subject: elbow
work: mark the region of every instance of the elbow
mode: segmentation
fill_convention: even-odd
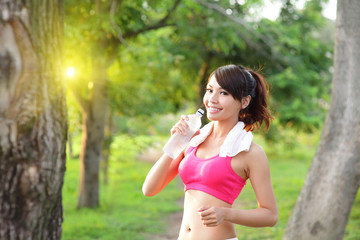
[[[155,194],[150,193],[143,190],[143,195],[147,197],[151,197],[155,195]]]
[[[153,192],[148,190],[148,189],[143,186],[142,189],[143,195],[147,197],[155,196],[157,194]]]
[[[277,212],[273,214],[272,214],[271,218],[269,222],[269,227],[274,227],[276,224],[278,220],[278,216]]]
[[[144,196],[148,197],[152,196],[149,191],[145,188],[143,186],[142,191]]]

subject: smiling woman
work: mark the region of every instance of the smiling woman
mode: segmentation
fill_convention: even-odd
[[[215,239],[237,239],[234,224],[252,227],[259,227],[274,226],[277,221],[277,209],[270,177],[270,173],[268,160],[262,148],[253,141],[252,131],[264,123],[268,128],[272,117],[267,107],[267,85],[265,79],[258,73],[237,65],[227,65],[217,69],[210,75],[203,101],[207,111],[207,118],[212,121],[202,128],[199,134],[193,138],[182,153],[174,160],[164,153],[148,173],[143,186],[144,195],[153,196],[160,192],[178,173],[182,179],[185,186],[184,213],[178,239]],[[249,178],[258,202],[258,208],[248,210],[236,209],[231,207]],[[188,117],[184,116],[172,129],[172,134],[186,132]]]

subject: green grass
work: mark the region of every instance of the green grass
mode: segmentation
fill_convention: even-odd
[[[106,240],[127,239],[135,240],[146,239],[147,234],[156,233],[160,233],[164,231],[166,223],[161,221],[162,217],[172,212],[179,211],[179,207],[175,203],[177,199],[181,197],[182,193],[178,188],[175,182],[171,183],[166,189],[156,197],[150,198],[144,197],[141,190],[141,187],[146,175],[150,168],[151,164],[139,162],[135,160],[135,155],[144,144],[146,145],[146,139],[137,139],[137,141],[125,136],[121,136],[116,139],[113,145],[113,153],[110,160],[109,181],[108,185],[102,184],[100,188],[100,207],[93,209],[76,209],[79,168],[79,163],[77,159],[68,159],[63,190],[63,196],[64,218],[62,240],[89,240],[97,239]]]
[[[134,138],[126,136],[117,136],[112,145],[112,155],[110,160],[109,181],[108,185],[100,185],[100,207],[93,209],[76,209],[79,166],[78,159],[68,159],[63,192],[64,218],[62,240],[90,240],[99,239],[103,240],[150,239],[148,234],[160,233],[164,232],[167,223],[162,221],[162,217],[179,210],[176,201],[183,193],[182,189],[179,189],[175,181],[168,186],[156,197],[149,198],[142,196],[141,187],[151,164],[137,161],[135,155],[155,141],[162,141],[161,138],[147,137],[141,136]],[[240,226],[236,226],[239,240],[281,239],[284,233],[288,219],[294,206],[306,176],[308,168],[315,153],[319,137],[305,134],[297,134],[292,141],[286,144],[274,144],[268,145],[262,138],[257,136],[255,141],[263,147],[268,156],[270,164],[272,181],[277,202],[279,217],[277,225],[271,228],[251,228]],[[355,201],[346,230],[344,240],[351,240],[360,239],[360,192]],[[257,208],[257,203],[250,182],[246,186],[235,203],[235,207],[248,208]]]

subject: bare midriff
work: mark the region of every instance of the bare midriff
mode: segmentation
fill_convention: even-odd
[[[195,190],[187,190],[185,193],[184,207],[184,211],[183,218],[179,234],[179,240],[197,240],[201,239],[214,240],[222,240],[236,237],[235,229],[233,223],[226,221],[224,221],[219,225],[215,227],[208,227],[203,224],[199,214],[198,209],[202,207],[224,207],[231,208],[232,205],[216,198],[208,194],[201,191]]]

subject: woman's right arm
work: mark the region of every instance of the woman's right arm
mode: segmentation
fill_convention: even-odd
[[[143,185],[142,189],[145,196],[153,196],[160,192],[169,182],[173,180],[178,173],[178,167],[185,154],[186,149],[178,157],[174,159],[170,158],[165,152],[160,158],[154,165],[148,173]],[[185,134],[186,130],[189,128],[186,122],[189,120],[187,116],[183,115],[180,120],[171,130],[171,136],[176,132],[180,134]]]
[[[169,156],[164,153],[151,169],[147,175],[142,188],[143,194],[146,196],[153,196],[160,192],[171,180],[173,180],[178,173],[178,167],[180,163],[184,156],[183,152],[175,159],[170,158]]]

